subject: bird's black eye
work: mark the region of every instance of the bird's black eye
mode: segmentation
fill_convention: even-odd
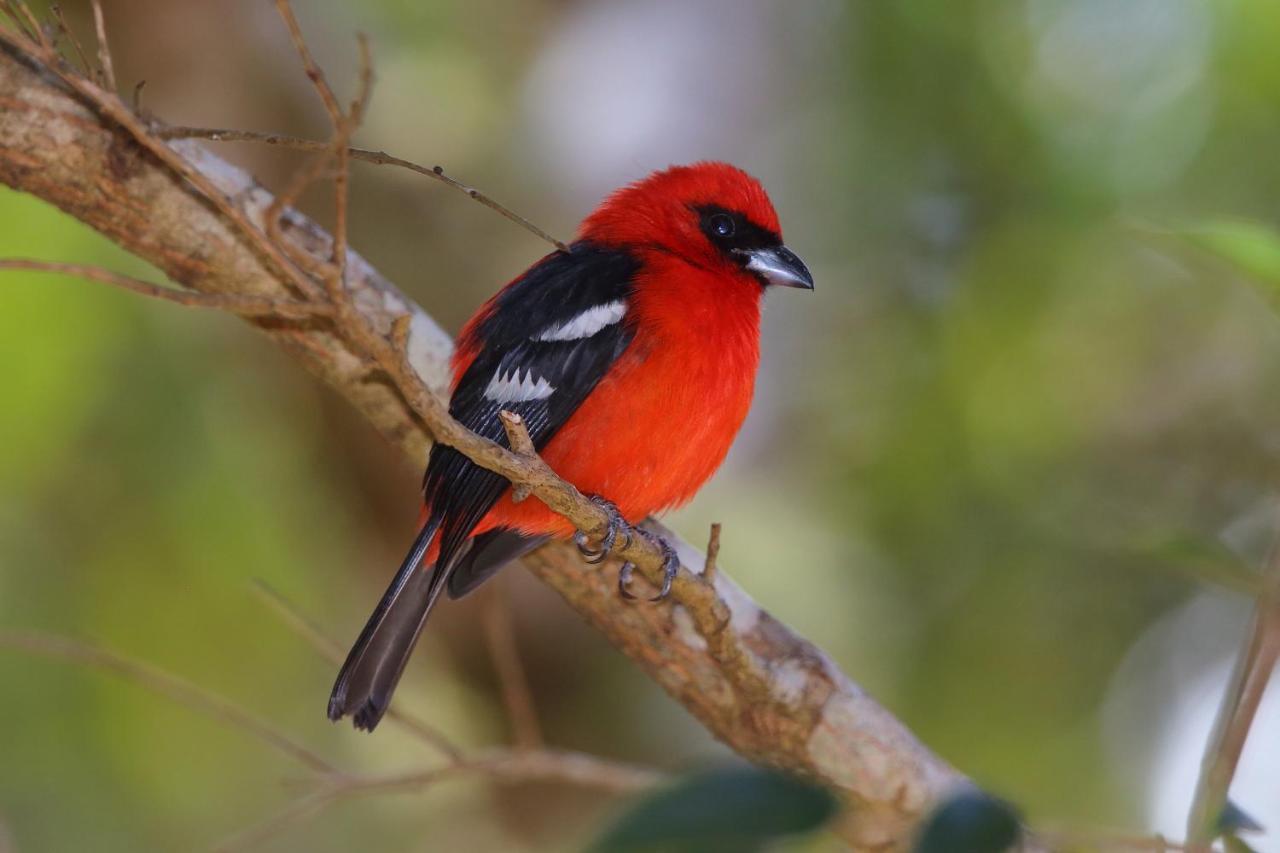
[[[743,252],[756,248],[781,245],[778,235],[759,226],[741,212],[713,205],[703,205],[691,207],[698,217],[698,226],[701,232],[720,253],[740,264],[745,263]]]
[[[733,218],[726,214],[716,214],[710,218],[709,224],[712,231],[716,236],[723,238],[728,238],[734,235],[736,228]]]

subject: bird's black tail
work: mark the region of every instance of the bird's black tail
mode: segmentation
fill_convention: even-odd
[[[335,682],[328,705],[328,717],[335,722],[351,714],[356,728],[372,731],[385,713],[392,695],[434,603],[445,588],[449,567],[429,567],[422,565],[424,557],[440,525],[440,518],[432,516],[423,526],[396,574],[352,648]]]

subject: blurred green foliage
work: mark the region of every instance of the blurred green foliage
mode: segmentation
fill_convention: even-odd
[[[1270,0],[831,2],[809,4],[584,2],[325,2],[298,10],[335,82],[351,79],[355,30],[372,34],[380,83],[361,143],[446,166],[563,237],[603,190],[676,158],[723,157],[758,173],[774,195],[791,244],[815,271],[816,293],[771,295],[757,406],[726,469],[673,524],[699,542],[710,520],[724,522],[722,562],[763,604],[823,647],[944,757],[1037,818],[1142,827],[1145,790],[1115,768],[1148,761],[1143,732],[1118,755],[1099,717],[1116,666],[1156,621],[1205,587],[1247,585],[1260,548],[1229,533],[1271,505],[1280,468],[1280,334],[1250,280],[1275,285],[1280,132],[1280,21]],[[0,293],[0,627],[34,627],[97,640],[232,697],[353,771],[420,766],[432,758],[393,730],[362,738],[322,718],[332,669],[254,600],[248,582],[263,577],[346,643],[376,598],[416,516],[416,475],[336,398],[242,323],[47,275],[4,274]],[[119,680],[0,650],[0,821],[24,851],[135,851],[197,848],[266,816],[289,796],[299,770],[248,739]],[[256,3],[106,2],[122,86],[146,79],[145,104],[170,121],[324,134],[323,118],[274,18]],[[522,572],[505,576],[544,725],[553,743],[680,769],[723,754],[703,730]],[[546,247],[485,210],[408,175],[361,166],[353,191],[353,244],[451,329]],[[290,830],[267,850],[576,849],[598,834],[612,802],[602,794],[548,787],[498,788],[477,781],[341,804]],[[481,595],[436,616],[401,698],[465,744],[495,743],[507,730],[478,622]],[[0,254],[90,263],[149,274],[99,237],[33,199],[0,190]],[[278,187],[298,160],[287,152],[232,145],[218,150]],[[642,154],[618,153],[615,129],[660,128]],[[85,26],[85,4],[66,3],[75,26]]]

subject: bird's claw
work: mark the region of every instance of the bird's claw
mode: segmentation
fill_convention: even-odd
[[[593,495],[588,498],[608,514],[609,519],[604,533],[601,537],[598,547],[592,547],[589,536],[581,530],[574,533],[574,542],[586,562],[590,564],[598,564],[604,561],[617,543],[620,531],[624,536],[624,547],[630,544],[631,538],[629,527],[616,506],[606,499]]]
[[[659,602],[667,598],[671,591],[674,580],[678,573],[680,566],[679,556],[675,550],[666,540],[656,536],[648,535],[651,540],[655,542],[663,554],[663,582],[656,596],[644,599],[649,602]],[[637,600],[638,596],[631,593],[629,589],[636,565],[628,561],[621,566],[619,573],[618,586],[621,597],[628,600]]]

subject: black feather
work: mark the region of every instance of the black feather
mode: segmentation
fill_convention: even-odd
[[[507,528],[497,528],[474,537],[469,548],[458,559],[448,580],[448,591],[450,598],[457,599],[469,593],[507,564],[535,549],[549,540],[550,536],[528,536]]]
[[[420,530],[400,567],[349,653],[334,684],[328,706],[328,717],[335,721],[352,714],[356,728],[373,731],[385,711],[431,608],[444,587],[449,569],[431,571],[420,563],[439,527],[440,518],[433,516]]]

